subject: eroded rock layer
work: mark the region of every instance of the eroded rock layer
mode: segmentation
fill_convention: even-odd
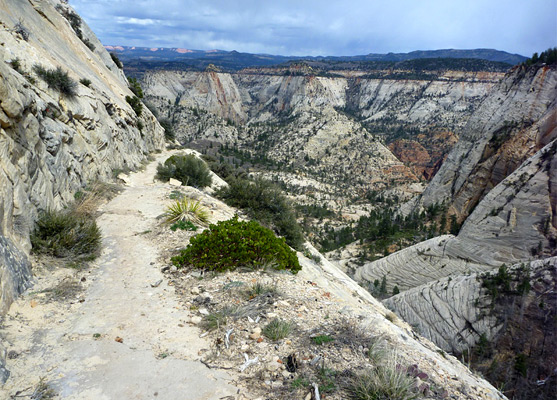
[[[521,165],[525,161],[543,147],[557,137],[557,70],[557,66],[538,65],[533,67],[518,66],[508,74],[483,102],[467,123],[463,130],[459,140],[439,171],[424,192],[419,204],[425,206],[446,202],[451,213],[457,215],[459,221],[463,221],[486,194]]]
[[[555,229],[555,210],[557,206],[554,196],[557,186],[557,140],[554,140],[529,159],[519,168],[489,192],[480,202],[465,222],[457,236],[448,235],[428,240],[358,268],[355,273],[356,280],[370,283],[385,276],[389,290],[396,285],[403,290],[410,289],[444,277],[493,269],[504,263],[510,264],[557,255],[557,229]]]
[[[30,248],[28,237],[38,210],[58,209],[72,201],[75,192],[88,183],[110,177],[114,169],[138,166],[148,153],[164,146],[163,130],[149,111],[144,109],[139,117],[125,100],[125,96],[134,96],[128,88],[125,76],[86,25],[68,5],[59,1],[15,1],[1,0],[0,5],[0,139],[0,237],[4,243],[15,245],[26,253]],[[64,94],[47,83],[37,73],[37,66],[50,70],[61,68],[75,84],[75,95]],[[10,279],[7,265],[2,264],[2,288],[13,287],[12,293],[2,293],[3,307],[25,285],[5,283],[4,279]],[[65,18],[74,14],[79,24],[72,19],[74,26]]]

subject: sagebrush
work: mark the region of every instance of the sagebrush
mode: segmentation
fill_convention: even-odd
[[[45,254],[61,258],[84,259],[93,259],[99,254],[101,243],[101,233],[94,219],[89,215],[79,213],[72,209],[61,211],[46,211],[42,213],[36,223],[35,228],[31,235],[31,241],[33,248],[33,252],[37,254]]]

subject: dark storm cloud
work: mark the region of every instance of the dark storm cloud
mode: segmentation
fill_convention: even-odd
[[[129,0],[102,0],[98,1],[72,0],[72,4],[105,44],[115,44],[157,47],[181,47],[199,49],[217,49],[288,55],[348,55],[448,48],[494,48],[526,55],[557,45],[557,2],[553,0],[503,0],[483,1],[477,0],[459,1],[433,0],[375,1],[367,0],[336,2],[308,0],[264,1],[240,0],[218,1],[214,0],[194,1],[164,0],[135,1]]]

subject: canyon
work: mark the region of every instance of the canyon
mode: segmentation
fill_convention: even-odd
[[[64,361],[53,349],[96,345],[109,349],[115,345],[91,340],[93,324],[118,324],[117,311],[107,323],[91,301],[113,311],[119,308],[103,295],[103,286],[133,271],[125,257],[115,263],[109,253],[125,253],[116,238],[160,230],[156,216],[175,186],[153,181],[155,163],[170,155],[164,148],[193,148],[210,163],[231,164],[253,176],[262,176],[278,183],[300,209],[311,206],[329,212],[324,218],[300,214],[309,241],[298,257],[305,268],[299,278],[323,288],[362,328],[387,338],[407,364],[418,364],[435,386],[444,387],[452,398],[505,398],[491,385],[513,382],[509,397],[550,396],[556,359],[554,323],[557,307],[555,298],[557,245],[557,65],[518,65],[505,72],[491,66],[485,70],[415,69],[371,69],[356,63],[321,60],[291,60],[280,65],[229,70],[214,65],[180,70],[148,69],[137,75],[144,92],[144,107],[134,107],[132,87],[122,69],[66,1],[0,0],[0,229],[0,313],[10,324],[1,331],[0,374],[7,394],[16,392],[15,384],[36,385],[25,363],[39,371],[42,361],[35,342],[50,349],[48,380],[65,371],[60,381],[61,396],[75,396]],[[34,286],[48,290],[29,238],[40,211],[65,208],[76,199],[76,193],[97,182],[117,179],[126,183],[123,194],[107,205],[102,220],[107,246],[101,259],[91,266],[91,283],[81,303],[66,304],[60,328],[53,329],[54,319],[41,320],[40,328],[53,334],[38,338],[22,316],[43,312],[62,318],[55,304],[41,304],[37,312]],[[182,320],[194,318],[194,310],[181,309],[169,277],[158,271],[169,268],[170,258],[158,255],[169,250],[162,244],[153,251],[153,261],[134,260],[150,278],[164,280],[158,303],[141,299],[142,310],[180,309],[178,319],[166,314],[152,323],[174,325],[167,334],[168,341],[180,340]],[[365,237],[356,241],[355,225],[374,212],[385,212],[392,221],[417,220],[424,234],[386,244],[381,254]],[[155,353],[161,345],[149,329],[134,330],[133,325],[139,323],[134,313],[121,322],[122,330],[139,343],[146,363],[167,372]],[[48,69],[62,68],[75,84],[73,95],[61,93],[40,77],[37,66]],[[237,213],[214,197],[214,187],[195,192],[214,213],[214,222]],[[212,375],[192,352],[178,351],[166,362],[198,369],[204,378]],[[350,238],[322,257],[326,237],[344,230]],[[447,352],[459,356],[484,373],[493,384],[479,377]],[[190,325],[185,336],[199,347],[208,346]],[[137,277],[112,290],[125,300],[128,284],[143,285]],[[95,374],[91,397],[108,390]],[[6,357],[10,349],[26,355],[21,363]],[[383,302],[370,295],[383,279]],[[125,344],[125,356],[133,359],[136,349]],[[119,222],[137,216],[125,232]],[[132,386],[138,377],[126,376],[123,386]],[[515,366],[518,358],[531,367],[526,371]],[[61,271],[51,274],[64,279],[73,273]],[[113,373],[130,367],[123,364],[114,365]],[[181,394],[166,387],[168,398]],[[101,365],[87,355],[95,370]],[[81,382],[91,371],[80,371]],[[227,395],[234,391],[224,384]]]

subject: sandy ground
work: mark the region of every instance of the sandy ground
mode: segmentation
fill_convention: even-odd
[[[35,285],[13,305],[4,320],[1,332],[2,342],[8,353],[7,367],[12,374],[0,392],[0,398],[7,399],[17,394],[30,396],[41,378],[63,399],[238,399],[243,397],[231,383],[232,378],[224,372],[209,369],[199,361],[200,350],[207,346],[206,340],[199,337],[199,329],[188,324],[189,312],[180,305],[174,291],[160,271],[160,244],[150,239],[146,233],[158,223],[156,217],[162,213],[172,187],[153,180],[157,163],[170,155],[163,153],[143,171],[131,174],[123,192],[102,207],[98,223],[103,233],[103,251],[101,256],[88,271],[52,268],[37,272]],[[52,300],[45,289],[51,288],[64,279],[75,282],[84,289],[69,299],[58,301]]]

